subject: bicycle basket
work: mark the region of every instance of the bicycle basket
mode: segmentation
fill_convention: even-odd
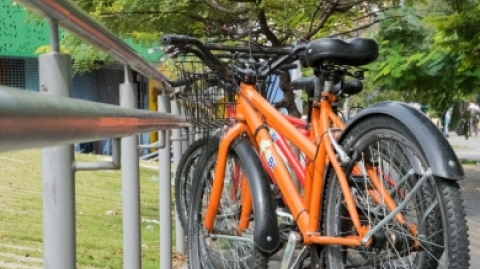
[[[234,122],[235,110],[235,91],[236,83],[232,80],[228,80],[219,77],[200,61],[191,57],[185,57],[182,59],[176,60],[175,65],[177,78],[187,82],[186,86],[181,86],[179,98],[182,102],[185,109],[186,119],[193,125],[200,128],[211,129],[219,128],[227,124]],[[278,75],[271,75],[266,80],[257,82],[256,88],[261,94],[265,98],[270,102],[275,102],[284,94],[278,94],[280,79]]]
[[[193,126],[204,129],[217,129],[232,121],[235,114],[235,94],[233,81],[228,81],[221,79],[208,69],[201,61],[185,58],[176,61],[175,65],[177,73],[177,78],[187,82],[186,85],[180,87],[180,93],[178,96],[181,101],[185,111],[186,118]]]

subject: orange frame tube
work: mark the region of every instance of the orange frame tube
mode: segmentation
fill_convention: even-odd
[[[218,154],[214,177],[212,184],[211,194],[205,217],[204,224],[205,228],[210,232],[213,230],[213,226],[215,218],[218,212],[218,208],[223,190],[224,184],[224,179],[226,162],[230,145],[234,140],[237,137],[241,134],[247,129],[245,124],[240,123],[235,125],[231,128],[228,131],[223,137],[219,145],[219,149]]]
[[[251,214],[253,207],[253,202],[251,198],[251,192],[245,175],[242,175],[240,188],[241,186],[241,198],[240,196],[242,206],[241,211],[240,217],[239,226],[237,230],[237,235],[241,235],[243,231],[247,229],[249,225],[251,216]]]

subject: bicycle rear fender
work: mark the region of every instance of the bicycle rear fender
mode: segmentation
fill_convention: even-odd
[[[257,153],[248,139],[241,138],[236,140],[232,143],[232,147],[238,155],[246,157],[242,159],[244,167],[248,168],[247,173],[253,201],[255,226],[254,233],[254,242],[257,248],[267,253],[276,250],[280,242],[280,237],[279,233],[275,207],[270,186],[270,181],[265,172]]]
[[[345,130],[339,140],[340,142],[345,138],[344,134],[358,122],[372,115],[385,115],[394,118],[404,124],[417,140],[418,144],[425,155],[428,163],[432,169],[433,175],[452,180],[456,180],[463,179],[465,176],[463,168],[450,144],[435,124],[420,111],[403,103],[395,102],[380,102],[360,111],[357,115],[348,122]]]

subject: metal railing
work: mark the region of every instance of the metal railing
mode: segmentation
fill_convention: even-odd
[[[44,268],[67,269],[76,268],[75,193],[75,172],[95,169],[122,168],[123,227],[123,268],[136,269],[141,268],[140,215],[138,148],[138,138],[132,135],[155,130],[184,127],[185,123],[177,116],[136,110],[136,96],[135,85],[130,82],[130,68],[152,79],[162,82],[169,81],[164,75],[151,65],[124,42],[85,12],[68,0],[19,0],[20,3],[44,16],[50,20],[52,54],[39,56],[41,94],[34,94],[0,87],[0,151],[62,144],[66,146],[55,146],[44,148],[42,152],[43,222]],[[120,85],[120,107],[69,99],[71,59],[68,55],[59,54],[59,42],[58,29],[59,25],[93,45],[98,47],[125,64],[125,82]],[[120,140],[120,157],[114,156],[112,163],[88,165],[76,163],[73,156],[73,146],[65,144],[127,135]],[[160,268],[165,269],[171,268],[172,247],[171,243],[170,177],[169,173],[159,173],[160,225]],[[164,135],[166,148],[159,150],[160,162],[159,171],[170,171],[170,144],[169,137]],[[170,101],[168,96],[162,95],[159,98],[159,111],[170,113]]]
[[[0,86],[0,151],[12,150],[59,145],[66,145],[80,142],[93,141],[111,137],[119,137],[147,132],[188,126],[182,116],[156,112],[156,113],[129,108],[123,108],[118,106],[63,97],[54,97],[39,93]]]

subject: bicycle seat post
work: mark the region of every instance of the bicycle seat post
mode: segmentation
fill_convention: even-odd
[[[320,101],[322,92],[323,92],[325,81],[323,75],[319,75],[321,76],[316,76],[314,81],[315,85],[313,99],[313,106],[316,107]]]

